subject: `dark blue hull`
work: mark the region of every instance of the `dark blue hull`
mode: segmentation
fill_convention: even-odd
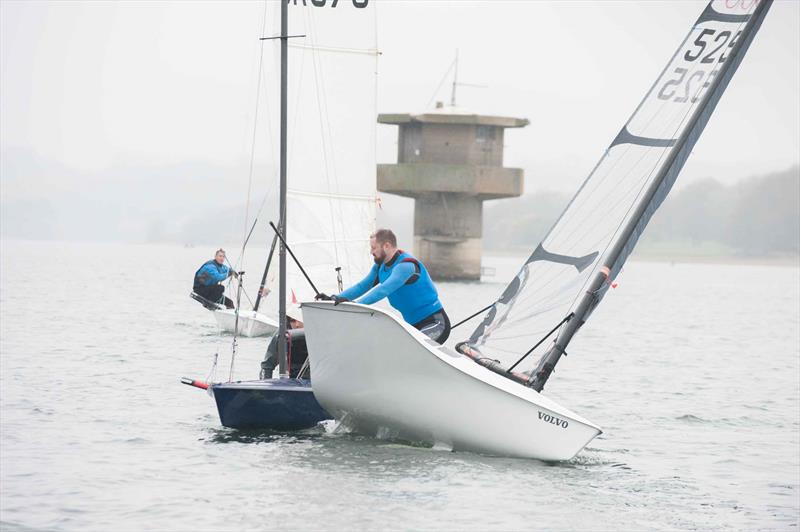
[[[226,427],[241,429],[297,430],[314,427],[318,422],[333,418],[319,404],[313,394],[310,381],[286,378],[214,384],[211,386],[222,425]]]

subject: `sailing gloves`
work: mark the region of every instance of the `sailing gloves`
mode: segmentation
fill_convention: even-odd
[[[334,295],[330,296],[324,293],[319,293],[315,296],[315,300],[330,301],[334,301],[334,306],[344,302],[352,301],[346,297],[342,297],[338,295]]]
[[[351,301],[350,299],[336,295],[332,296],[331,297],[331,298],[334,302],[334,306],[338,305],[343,302],[347,302]]]

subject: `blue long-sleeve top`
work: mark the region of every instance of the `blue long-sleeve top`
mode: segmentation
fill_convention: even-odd
[[[372,304],[388,297],[390,304],[402,314],[405,321],[413,325],[418,323],[443,308],[434,285],[424,265],[407,253],[400,251],[387,263],[375,264],[364,278],[356,284],[339,294],[340,296],[362,304]]]
[[[194,285],[209,286],[224,281],[230,274],[230,270],[228,266],[223,264],[221,265],[214,260],[209,260],[200,267],[195,274],[194,281]]]

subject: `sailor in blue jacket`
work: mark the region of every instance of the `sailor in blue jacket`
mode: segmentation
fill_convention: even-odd
[[[215,303],[223,304],[228,308],[235,308],[232,300],[224,296],[224,291],[225,287],[220,283],[224,281],[232,275],[236,275],[225,263],[225,252],[222,248],[215,252],[215,258],[204,263],[197,271],[194,276],[193,291],[200,296]]]
[[[329,297],[321,293],[318,299],[331,299],[338,303],[351,300],[363,304],[372,304],[388,296],[390,304],[402,314],[404,320],[441,345],[449,337],[450,329],[449,319],[438,297],[438,293],[424,265],[410,254],[398,249],[396,237],[392,231],[387,229],[380,229],[370,237],[371,252],[375,260],[375,264],[365,278],[353,286],[336,295]]]

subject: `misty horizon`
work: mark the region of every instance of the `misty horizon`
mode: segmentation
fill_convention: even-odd
[[[270,126],[277,104],[276,95],[263,87],[260,112],[255,112],[258,58],[273,49],[257,40],[263,31],[261,2],[112,4],[7,1],[0,4],[0,67],[0,232],[3,238],[19,238],[192,244],[242,241],[250,220],[265,197],[264,220],[276,212],[276,140]],[[497,2],[417,3],[380,1],[376,35],[379,43],[377,113],[423,111],[451,98],[451,70],[456,51],[459,57],[457,104],[474,112],[528,118],[531,124],[506,135],[504,165],[525,170],[524,197],[487,202],[484,229],[492,235],[493,213],[542,194],[570,198],[600,156],[702,7],[703,2],[594,4]],[[797,169],[800,154],[800,3],[778,1],[677,181],[673,196],[709,178],[729,188],[766,175]],[[411,240],[413,201],[382,193],[378,224],[393,225],[403,240]],[[377,163],[395,163],[397,153],[397,128],[375,124]],[[486,237],[483,249],[496,249],[498,238]],[[293,173],[289,160],[289,180],[303,177]],[[302,155],[295,142],[289,152]],[[250,203],[245,205],[251,179]]]
[[[243,190],[246,180],[231,185],[225,169],[199,163],[169,166],[121,167],[117,170],[117,187],[109,187],[98,171],[93,179],[85,179],[86,173],[68,169],[29,155],[28,163],[4,174],[4,194],[0,208],[0,234],[4,238],[43,240],[143,243],[164,243],[199,246],[240,246],[245,234]],[[649,228],[638,250],[639,254],[722,255],[797,255],[800,238],[800,165],[758,173],[732,183],[710,177],[682,184],[680,180]],[[489,201],[485,204],[483,248],[488,253],[507,250],[523,253],[529,251],[541,240],[572,194],[565,191],[527,187],[523,197]],[[786,193],[780,195],[785,201],[778,209],[785,242],[781,245],[765,237],[772,244],[747,251],[733,236],[719,236],[734,229],[735,209],[752,211],[747,200],[764,203],[765,198],[743,194],[765,181],[780,182]],[[392,228],[408,248],[413,240],[413,200],[380,192],[382,208],[378,211],[377,226]],[[275,218],[275,189],[254,188],[249,211],[251,221],[260,203],[267,199],[250,247],[265,248],[273,235],[266,224]],[[144,184],[156,185],[164,180],[164,175],[170,175],[169,187],[161,186],[159,194],[153,199]],[[67,202],[53,202],[46,192],[53,186]],[[775,223],[769,226],[755,222],[752,231],[775,232]],[[710,207],[708,211],[693,210],[688,206],[699,202]],[[716,233],[698,237],[709,225],[713,220]],[[208,190],[225,191],[211,199],[205,194]],[[17,199],[9,201],[5,191],[14,190]],[[777,205],[774,191],[766,205]],[[90,197],[84,192],[87,185],[93,191]],[[738,204],[725,206],[726,200]]]

